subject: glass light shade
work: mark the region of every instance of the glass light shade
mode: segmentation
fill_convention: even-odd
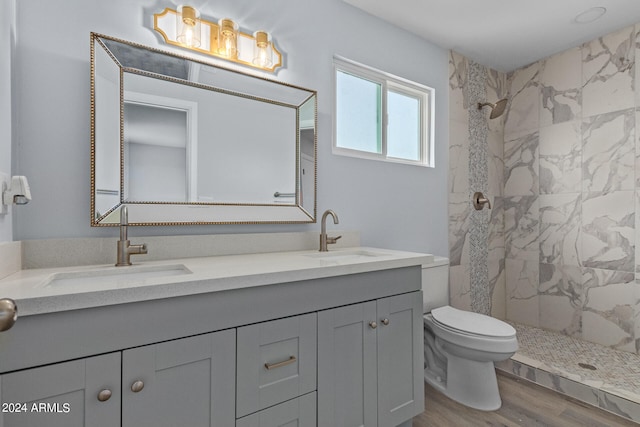
[[[238,52],[237,48],[238,42],[238,24],[232,20],[227,18],[223,18],[218,21],[219,30],[218,47],[218,53],[223,56],[234,59],[237,58]]]
[[[273,64],[273,52],[271,36],[268,32],[262,31],[256,31],[253,35],[255,39],[255,44],[253,50],[253,64],[265,68],[270,68]]]
[[[176,40],[180,43],[188,47],[199,47],[201,43],[201,31],[200,12],[196,9],[190,6],[181,5],[177,7],[176,23],[177,35]]]

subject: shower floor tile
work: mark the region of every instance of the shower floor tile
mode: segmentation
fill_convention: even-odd
[[[507,371],[585,402],[608,410],[635,421],[640,421],[640,355],[616,350],[554,332],[510,322],[517,332],[519,350],[510,360],[497,364],[498,368]]]

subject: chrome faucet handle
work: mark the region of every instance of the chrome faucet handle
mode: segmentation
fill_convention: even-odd
[[[148,252],[146,243],[142,243],[144,244],[134,244],[136,245],[130,244],[129,246],[129,250],[130,254],[147,254]]]
[[[326,243],[329,244],[334,244],[338,242],[336,241],[342,237],[342,235],[341,235],[334,237],[327,237]]]
[[[490,200],[486,197],[484,196],[482,192],[475,192],[473,196],[473,205],[476,210],[481,210],[483,209],[485,204],[487,205],[488,209],[491,209],[491,204]]]

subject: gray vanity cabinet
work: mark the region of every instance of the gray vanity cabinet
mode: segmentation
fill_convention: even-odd
[[[318,312],[318,427],[344,426],[349,427],[396,427],[424,410],[424,392],[421,380],[423,366],[422,331],[422,297],[419,291],[368,302]]]
[[[376,331],[369,326],[369,322],[376,320],[376,302],[368,302],[318,312],[318,427],[344,426],[349,427],[363,426],[372,427],[377,426],[377,368]]]
[[[145,346],[119,352],[0,375],[0,398],[4,411],[0,411],[0,427],[164,427],[186,426],[193,427],[227,427],[235,425],[236,331],[233,329]]]
[[[228,427],[235,425],[235,360],[236,330],[232,329],[219,332],[191,337],[127,350],[122,353],[122,427],[139,427],[143,426],[164,427],[184,426],[195,427]]]
[[[237,331],[237,394],[236,405],[238,418],[242,417],[316,390],[316,369],[317,317],[315,312],[297,316],[241,327]]]
[[[421,267],[390,269],[153,300],[25,316],[11,329],[0,334],[0,427],[290,427],[383,427],[410,426],[410,419],[423,411],[423,376]]]
[[[312,392],[298,398],[290,400],[275,406],[250,415],[237,420],[235,427],[316,427],[316,393]]]
[[[119,352],[10,373],[0,376],[0,401],[2,405],[0,416],[0,427],[120,427],[120,407],[121,403],[120,388],[121,356]]]
[[[423,326],[423,314],[422,293],[418,292],[377,300],[378,326],[377,330],[378,380],[378,427],[396,426],[410,419],[414,416],[424,411],[424,392],[423,371],[424,367]]]

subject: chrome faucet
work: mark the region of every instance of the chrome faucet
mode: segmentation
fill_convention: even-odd
[[[116,266],[128,266],[132,265],[130,258],[131,254],[147,254],[147,248],[146,244],[131,245],[128,239],[128,234],[127,230],[128,226],[128,210],[126,206],[122,206],[120,210],[120,239],[117,243],[117,261]]]
[[[321,223],[320,246],[319,252],[328,252],[327,245],[330,244],[335,244],[339,238],[343,236],[332,237],[328,237],[326,231],[326,220],[328,215],[332,215],[334,224],[339,224],[339,219],[336,213],[332,210],[326,210],[322,216]]]

